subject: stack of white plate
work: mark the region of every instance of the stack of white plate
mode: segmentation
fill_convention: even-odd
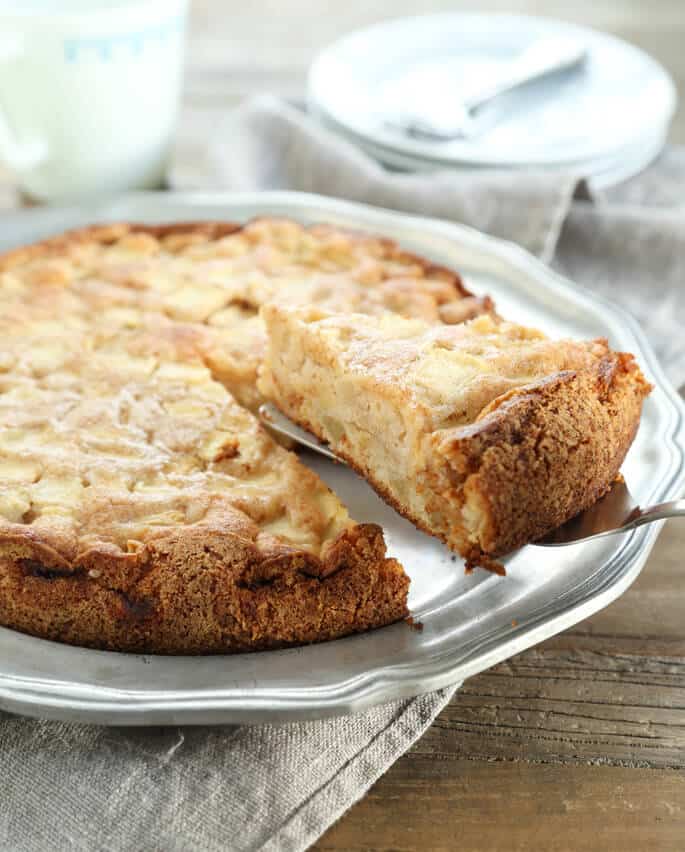
[[[382,163],[403,170],[466,169],[544,169],[584,176],[595,190],[605,188],[638,173],[656,157],[664,145],[676,104],[676,91],[672,79],[662,67],[642,51],[612,36],[555,20],[527,16],[455,13],[394,20],[352,33],[324,50],[311,66],[308,84],[308,106],[321,122],[350,139]],[[485,109],[477,135],[446,141],[418,138],[389,125],[387,119],[395,109],[399,112],[443,109],[448,113],[451,98],[458,102],[486,81],[496,79],[513,59],[533,44],[545,39],[572,40],[585,46],[588,58],[580,68],[535,83],[503,97]]]

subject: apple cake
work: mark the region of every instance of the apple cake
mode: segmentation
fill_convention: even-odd
[[[170,653],[207,653],[269,648],[328,639],[394,622],[407,614],[408,579],[397,561],[387,558],[381,529],[352,521],[336,496],[292,454],[274,442],[249,412],[261,401],[255,381],[266,339],[258,308],[272,299],[377,315],[390,311],[432,322],[455,323],[491,310],[490,302],[467,293],[456,274],[404,253],[393,242],[321,225],[309,228],[275,218],[239,225],[202,224],[149,227],[123,224],[85,229],[10,252],[0,259],[0,624],[51,639],[105,649]]]
[[[389,311],[430,322],[457,323],[493,309],[489,299],[475,297],[465,289],[458,275],[401,250],[390,240],[321,225],[305,227],[289,220],[259,219],[242,226],[228,223],[181,224],[156,227],[120,224],[85,229],[13,251],[0,260],[0,271],[3,275],[0,299],[5,299],[15,279],[47,295],[61,287],[67,312],[105,313],[112,328],[138,323],[140,316],[168,318],[180,326],[193,329],[193,346],[213,373],[240,404],[255,412],[261,400],[256,388],[257,372],[265,346],[265,333],[258,313],[261,306],[275,298],[293,304],[316,304],[333,311],[378,314]]]
[[[482,315],[462,325],[435,325],[390,314],[372,316],[331,313],[319,308],[271,304],[261,310],[270,339],[259,387],[290,418],[313,433],[371,482],[380,495],[422,530],[439,537],[473,564],[499,568],[494,558],[538,538],[591,504],[610,488],[635,434],[648,385],[630,354],[612,352],[604,339],[583,342],[550,340],[537,331]]]

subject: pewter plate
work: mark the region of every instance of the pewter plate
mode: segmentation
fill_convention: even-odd
[[[308,105],[347,133],[389,153],[420,161],[474,167],[552,166],[570,171],[584,161],[594,174],[594,160],[618,156],[625,145],[644,146],[645,128],[665,130],[673,115],[677,98],[675,86],[667,71],[640,49],[608,34],[550,18],[513,14],[450,12],[384,21],[347,34],[323,50],[314,60],[308,73]],[[440,142],[427,141],[386,126],[385,116],[406,111],[441,115],[449,112],[451,99],[463,100],[482,84],[497,80],[514,57],[541,40],[557,40],[585,46],[588,55],[582,69],[525,86],[476,112],[476,136]]]
[[[353,712],[383,701],[416,694],[461,681],[583,620],[616,599],[636,579],[659,533],[659,524],[622,536],[556,550],[527,546],[506,559],[507,575],[504,579],[480,570],[465,577],[460,560],[395,514],[352,472],[325,459],[302,454],[343,498],[356,518],[383,524],[391,553],[401,559],[412,578],[410,604],[413,615],[425,625],[422,633],[401,624],[329,643],[283,651],[229,656],[171,657],[120,654],[69,647],[0,628],[0,708],[35,716],[112,724],[248,723],[310,719]],[[132,194],[116,201],[83,207],[26,211],[4,217],[0,249],[31,241],[69,227],[100,221],[127,220],[158,222],[221,219],[241,221],[259,215],[283,215],[305,222],[325,221],[390,236],[407,248],[462,271],[470,289],[493,295],[505,317],[540,327],[553,336],[607,336],[614,347],[633,351],[656,389],[646,402],[642,424],[623,469],[632,490],[642,504],[679,497],[685,484],[685,406],[665,378],[637,323],[620,309],[561,278],[519,248],[459,226],[314,196],[287,193],[229,194]]]

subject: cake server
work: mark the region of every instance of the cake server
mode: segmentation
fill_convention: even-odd
[[[614,534],[626,533],[643,525],[674,517],[685,517],[685,499],[669,501],[641,508],[632,496],[624,480],[616,481],[609,492],[590,507],[537,541],[535,545],[556,547],[583,542]],[[258,409],[261,421],[275,432],[290,439],[299,444],[342,464],[346,463],[314,436],[296,425],[271,403],[265,403]]]
[[[410,108],[384,118],[384,123],[407,134],[438,142],[473,136],[478,131],[473,119],[479,109],[499,97],[527,85],[558,73],[569,71],[583,64],[587,56],[587,49],[582,45],[569,40],[548,39],[534,43],[512,61],[501,76],[492,82],[486,83],[470,95],[448,104],[441,103],[437,109],[434,101],[429,99],[419,108]]]

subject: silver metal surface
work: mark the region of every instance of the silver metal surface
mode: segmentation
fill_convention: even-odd
[[[659,522],[622,535],[555,549],[528,546],[506,558],[507,577],[502,578],[481,570],[465,576],[461,560],[394,513],[350,469],[305,451],[301,457],[338,492],[354,517],[383,525],[390,553],[401,559],[412,579],[409,601],[413,616],[424,625],[422,633],[401,624],[334,642],[282,651],[227,656],[165,657],[99,652],[57,644],[0,628],[0,708],[47,717],[115,724],[163,724],[253,722],[315,718],[352,712],[386,700],[418,694],[471,676],[579,622],[617,598],[636,579],[658,535]],[[622,310],[564,280],[516,246],[493,240],[469,229],[320,197],[286,193],[173,195],[151,193],[78,208],[37,209],[4,216],[0,249],[91,222],[123,220],[163,222],[215,219],[242,221],[258,215],[289,216],[304,222],[321,221],[381,233],[440,264],[459,268],[472,291],[492,294],[503,316],[537,326],[553,336],[608,337],[613,347],[634,352],[655,388],[645,404],[642,425],[622,470],[642,506],[679,498],[685,483],[685,405],[666,380],[637,323]]]
[[[449,141],[459,138],[473,138],[479,134],[479,124],[474,119],[478,110],[500,97],[513,91],[546,78],[579,68],[587,58],[587,50],[583,45],[574,40],[549,38],[534,43],[511,61],[500,76],[460,100],[446,92],[438,110],[432,101],[420,105],[420,109],[407,110],[385,117],[385,123],[410,135],[440,142]]]
[[[616,482],[608,493],[589,508],[534,543],[538,546],[558,547],[592,540],[600,537],[625,533],[644,525],[661,520],[685,516],[685,499],[669,501],[640,509],[623,479]],[[258,410],[262,421],[275,431],[293,441],[341,464],[347,463],[309,432],[298,426],[271,403],[263,403]]]
[[[399,167],[402,161],[412,170],[445,167],[461,169],[535,167],[592,177],[603,173],[611,158],[615,173],[637,169],[622,154],[637,162],[658,134],[664,139],[677,102],[676,86],[665,70],[644,53],[610,35],[561,21],[508,14],[450,12],[382,22],[346,35],[323,50],[309,67],[306,103],[316,116],[386,162]],[[526,50],[532,43],[559,39],[586,46],[589,55],[582,72],[520,88],[498,103],[479,111],[476,138],[460,137],[441,144],[393,130],[383,123],[382,117],[407,110],[436,115],[447,112],[447,91],[456,102],[466,98],[485,81],[496,80],[514,56]]]
[[[263,423],[279,434],[292,440],[298,444],[314,451],[334,461],[345,464],[329,447],[307,431],[299,427],[287,417],[274,405],[270,403],[263,403],[259,409],[259,417]]]
[[[601,537],[625,533],[644,525],[667,519],[685,516],[685,499],[668,501],[641,508],[631,494],[624,480],[615,483],[609,492],[592,506],[536,542],[536,545],[553,547],[591,541]]]

